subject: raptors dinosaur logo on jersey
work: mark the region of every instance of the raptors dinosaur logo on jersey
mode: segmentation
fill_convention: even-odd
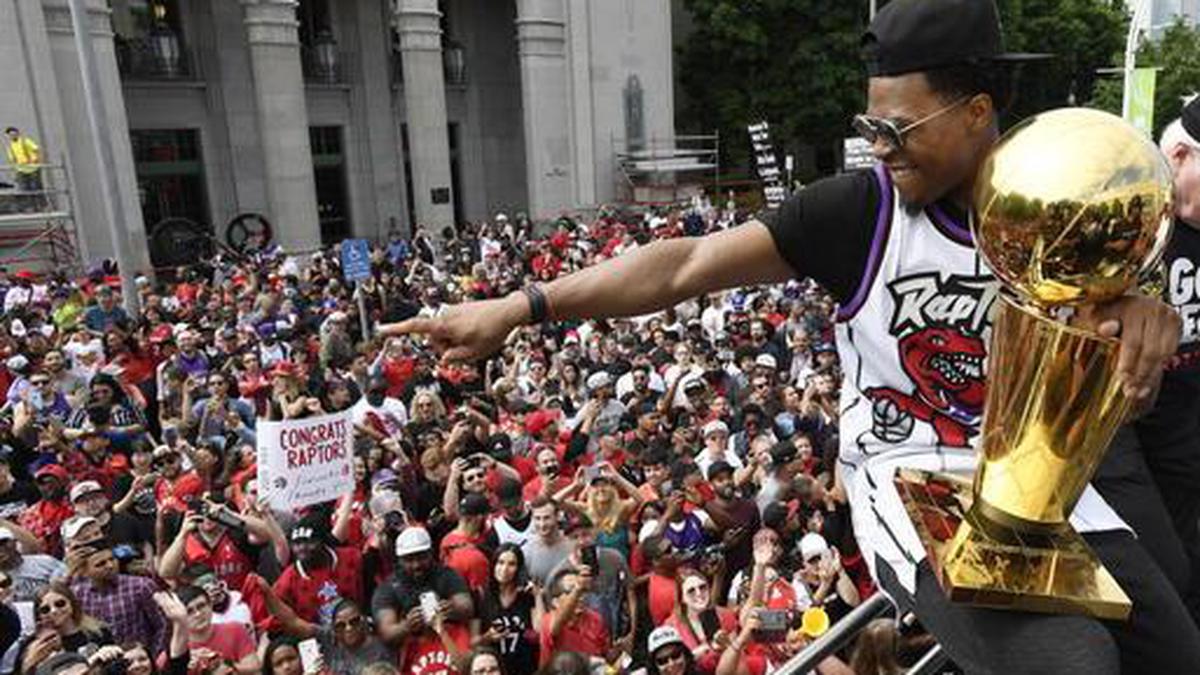
[[[966,446],[977,430],[985,395],[984,369],[986,353],[984,333],[990,325],[990,316],[999,288],[993,277],[950,276],[944,279],[938,273],[924,273],[894,279],[887,286],[895,304],[889,330],[897,340],[900,364],[912,387],[904,391],[890,387],[869,388],[865,393],[873,401],[874,433],[884,442],[899,443],[910,436],[914,422],[925,422],[934,429],[939,443],[949,446]]]

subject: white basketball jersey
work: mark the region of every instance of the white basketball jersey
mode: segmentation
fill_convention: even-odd
[[[491,524],[496,534],[500,544],[511,543],[521,547],[532,535],[532,518],[523,531],[519,530],[509,523],[506,518],[501,515],[492,519]]]
[[[878,165],[874,171],[881,189],[875,229],[864,275],[855,295],[839,308],[835,332],[842,368],[839,471],[850,494],[856,535],[873,569],[876,554],[887,560],[911,590],[916,566],[925,552],[891,482],[897,466],[966,473],[973,472],[986,389],[985,372],[987,347],[999,286],[974,247],[969,229],[936,206],[914,211],[903,206],[886,170]],[[1079,530],[1121,528],[1124,524],[1090,488],[1078,504],[1073,522]]]

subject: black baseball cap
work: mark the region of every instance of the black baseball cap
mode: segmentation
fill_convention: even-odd
[[[1200,96],[1196,96],[1185,106],[1182,113],[1181,122],[1184,129],[1187,133],[1196,143],[1200,143]]]
[[[469,493],[460,500],[459,507],[460,514],[464,516],[481,516],[486,515],[491,512],[491,507],[487,498],[481,494],[473,493]]]
[[[769,449],[769,453],[772,459],[774,466],[779,467],[794,461],[798,455],[798,451],[795,446],[791,441],[779,441]]]
[[[735,470],[733,466],[724,460],[716,460],[708,468],[706,477],[710,482],[714,477],[723,473],[733,474]]]
[[[862,51],[869,76],[892,76],[956,65],[978,63],[1023,62],[1051,58],[1050,54],[1013,53],[1004,51],[999,15],[994,0],[892,0],[875,15],[862,39]]]

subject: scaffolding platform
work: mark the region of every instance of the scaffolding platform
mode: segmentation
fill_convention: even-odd
[[[718,195],[720,188],[720,140],[718,134],[706,135],[681,135],[664,139],[654,138],[631,142],[624,139],[612,138],[616,179],[616,193],[623,201],[640,205],[673,204],[686,201],[707,191]]]
[[[19,190],[14,167],[0,166],[0,266],[21,268],[40,272],[59,271],[69,274],[77,274],[82,268],[73,213],[69,179],[65,165],[40,165],[42,188],[38,190]]]

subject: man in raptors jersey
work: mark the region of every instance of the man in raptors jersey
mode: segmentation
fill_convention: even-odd
[[[882,167],[816,182],[787,202],[770,224],[755,222],[705,237],[662,241],[542,286],[529,287],[504,299],[455,307],[438,319],[412,321],[382,328],[385,333],[423,333],[450,361],[478,358],[495,352],[513,327],[545,320],[641,315],[717,289],[809,276],[822,283],[839,301],[838,341],[844,367],[839,473],[848,490],[858,542],[880,585],[902,606],[912,607],[958,665],[970,673],[1117,673],[1122,667],[1140,672],[1200,672],[1200,637],[1173,588],[1117,516],[1093,490],[1086,492],[1071,520],[1134,600],[1130,622],[1108,625],[1088,618],[990,610],[948,603],[931,570],[922,547],[891,483],[897,466],[972,472],[986,377],[986,349],[996,288],[964,225],[975,174],[998,136],[997,112],[1007,99],[998,16],[993,0],[892,0],[877,14],[863,40],[869,78],[868,113],[862,126]],[[1141,401],[1150,400],[1164,362],[1175,351],[1180,319],[1158,299],[1132,295],[1101,306],[1082,308],[1079,321],[1121,339],[1121,377],[1128,394]]]
[[[1177,355],[1169,362],[1155,406],[1134,424],[1123,430],[1096,476],[1096,486],[1138,532],[1140,540],[1181,590],[1193,619],[1200,625],[1200,97],[1195,97],[1184,107],[1181,117],[1165,127],[1159,144],[1174,172],[1176,224],[1164,258],[1164,298],[1179,313],[1184,326]],[[1129,480],[1129,475],[1144,476],[1147,468],[1152,479]]]

